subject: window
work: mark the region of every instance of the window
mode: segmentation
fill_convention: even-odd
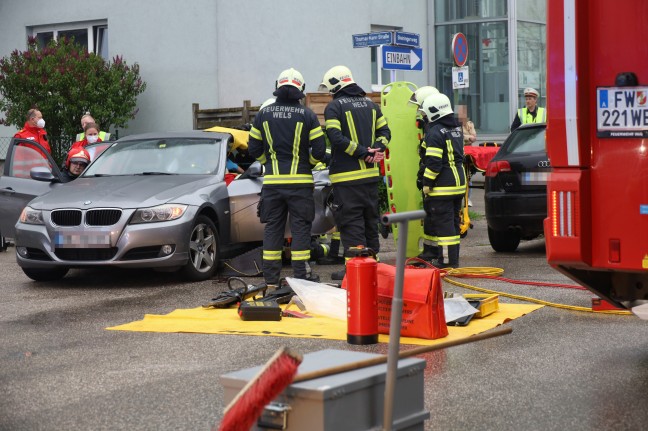
[[[72,23],[59,25],[41,26],[31,27],[32,35],[36,40],[39,47],[41,48],[47,45],[52,39],[57,40],[61,37],[74,38],[75,41],[87,48],[89,52],[95,53],[105,59],[108,60],[108,30],[107,21],[96,21]]]

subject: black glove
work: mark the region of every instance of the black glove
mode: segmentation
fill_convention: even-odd
[[[423,186],[423,183],[421,179],[417,177],[416,184],[418,190],[422,190]]]

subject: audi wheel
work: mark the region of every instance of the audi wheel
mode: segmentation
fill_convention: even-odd
[[[496,252],[514,252],[518,248],[521,238],[519,233],[515,231],[511,230],[501,231],[496,231],[488,227],[488,235],[491,246]]]

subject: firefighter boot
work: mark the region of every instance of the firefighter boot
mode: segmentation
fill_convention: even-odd
[[[344,261],[343,257],[339,256],[340,240],[338,239],[332,239],[329,245],[328,256],[323,257],[317,260],[317,264],[322,265],[335,265],[343,263]]]
[[[457,244],[456,245],[452,245],[448,246],[448,259],[446,267],[454,268],[458,268],[459,266],[459,256],[460,246],[461,245]]]
[[[417,258],[426,261],[431,261],[437,259],[438,259],[439,255],[438,246],[428,245],[429,244],[424,244],[424,248],[422,253],[417,256]]]

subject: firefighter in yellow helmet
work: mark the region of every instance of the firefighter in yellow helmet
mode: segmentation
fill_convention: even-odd
[[[329,174],[333,187],[333,210],[336,223],[341,235],[342,244],[348,260],[348,248],[360,245],[373,249],[377,253],[380,249],[378,225],[379,217],[378,202],[379,163],[384,157],[384,151],[391,137],[389,128],[379,106],[366,97],[364,90],[356,84],[350,70],[344,66],[335,66],[325,73],[322,84],[334,97],[325,109],[326,132],[331,144],[331,160]],[[331,279],[338,280],[344,278],[345,270],[331,274]]]
[[[297,70],[291,68],[280,72],[276,82],[275,101],[264,106],[255,117],[249,134],[248,152],[266,167],[259,208],[260,221],[265,224],[263,246],[263,271],[265,282],[268,286],[278,286],[280,279],[285,227],[289,215],[292,235],[291,250],[291,263],[295,278],[318,281],[318,277],[311,273],[308,263],[311,251],[311,229],[315,211],[313,194],[314,184],[312,169],[325,155],[324,134],[315,113],[300,103],[305,96],[303,92],[305,85],[303,77]]]
[[[430,95],[423,101],[420,111],[426,118],[425,139],[426,148],[422,161],[424,168],[421,177],[425,213],[432,223],[432,233],[438,242],[438,257],[431,263],[438,267],[450,267],[457,268],[459,264],[460,230],[460,218],[459,214],[466,187],[466,179],[463,163],[464,156],[462,127],[454,117],[450,101],[446,95],[440,93]]]

